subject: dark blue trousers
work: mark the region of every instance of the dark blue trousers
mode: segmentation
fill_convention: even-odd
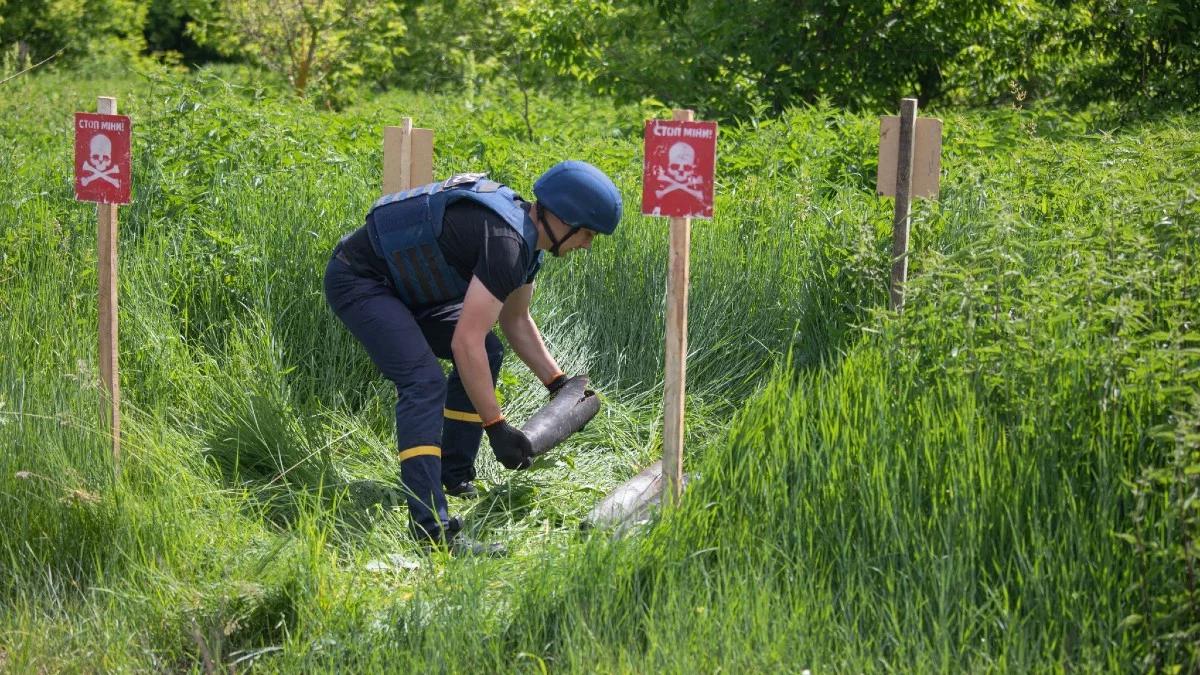
[[[482,435],[482,423],[463,386],[456,366],[445,377],[438,359],[453,360],[451,340],[462,309],[461,301],[414,313],[401,301],[388,281],[357,271],[335,256],[327,265],[324,280],[325,298],[336,315],[362,344],[381,373],[396,385],[397,401],[395,409],[397,446],[399,454],[401,481],[405,489],[414,537],[440,539],[448,523],[447,503],[442,485],[453,486],[475,479],[475,461]],[[501,341],[490,332],[485,341],[494,386],[505,353]]]

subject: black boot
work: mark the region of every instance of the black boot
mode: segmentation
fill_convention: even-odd
[[[451,555],[455,557],[485,557],[500,558],[508,556],[507,546],[500,542],[484,543],[468,537],[464,534],[459,533],[450,538],[448,549]]]
[[[479,497],[479,493],[474,484],[470,481],[464,481],[456,485],[445,487],[445,493],[450,496],[458,497],[464,499],[474,499]]]
[[[444,550],[454,557],[506,557],[508,553],[507,547],[502,543],[497,542],[489,543],[480,542],[468,536],[462,532],[463,523],[460,517],[451,517],[446,524],[441,537],[419,537],[426,551],[437,549]]]

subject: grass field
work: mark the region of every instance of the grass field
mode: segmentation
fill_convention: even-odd
[[[817,106],[722,127],[716,219],[693,224],[686,503],[628,538],[579,533],[580,520],[603,495],[659,456],[666,221],[639,217],[642,120],[662,110],[537,97],[530,142],[514,93],[498,89],[470,100],[396,92],[342,113],[320,112],[252,85],[244,73],[210,71],[195,76],[52,74],[9,82],[0,111],[0,671],[307,670],[482,672],[1116,671],[1200,669],[1200,598],[1194,580],[1200,475],[1200,208],[1200,121],[1171,117],[1110,129],[1091,116],[1028,110],[946,112],[941,200],[915,203],[908,306],[902,316],[886,311],[892,202],[873,196],[878,120]],[[423,557],[406,537],[404,508],[364,510],[358,484],[396,481],[391,389],[323,303],[319,277],[334,241],[358,224],[379,191],[382,127],[408,114],[437,132],[435,175],[481,170],[527,194],[538,173],[562,158],[588,159],[613,175],[629,206],[618,233],[582,256],[547,263],[533,309],[552,351],[570,372],[589,372],[606,401],[600,417],[534,471],[511,475],[481,451],[482,500],[451,503],[478,536],[507,541],[515,555],[499,561]],[[117,480],[99,428],[94,207],[72,201],[71,112],[94,109],[97,94],[115,95],[134,122],[134,203],[121,210],[121,347],[125,458]],[[513,360],[498,386],[508,416],[521,420],[545,401],[540,384]]]

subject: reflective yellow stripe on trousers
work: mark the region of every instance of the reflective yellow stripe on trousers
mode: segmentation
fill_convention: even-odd
[[[482,418],[476,413],[469,413],[469,412],[453,410],[446,408],[444,411],[444,417],[448,419],[459,421],[477,423],[482,424]]]
[[[438,446],[425,445],[421,446],[416,446],[407,449],[399,453],[399,458],[402,462],[413,457],[424,456],[430,456],[441,457],[441,450]]]

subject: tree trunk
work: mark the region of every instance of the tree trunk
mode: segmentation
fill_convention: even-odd
[[[298,94],[303,98],[306,94],[306,89],[315,58],[318,40],[320,39],[320,28],[316,25],[310,26],[308,49],[300,68],[295,87]]]
[[[918,89],[920,101],[925,105],[940,98],[943,92],[943,80],[939,64],[935,62],[927,65],[920,73],[918,77]]]

